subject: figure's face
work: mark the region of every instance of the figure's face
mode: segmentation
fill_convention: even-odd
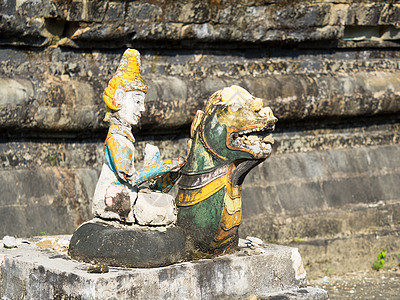
[[[119,88],[115,93],[115,100],[120,109],[118,112],[119,117],[124,121],[131,125],[135,125],[138,124],[141,114],[145,109],[144,105],[145,93],[140,91],[131,91],[125,92]]]

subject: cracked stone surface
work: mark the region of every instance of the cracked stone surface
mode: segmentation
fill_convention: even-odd
[[[108,272],[97,274],[87,272],[88,264],[80,263],[72,260],[62,252],[55,252],[50,248],[53,243],[49,243],[49,248],[44,248],[42,239],[40,249],[33,244],[22,244],[16,249],[4,249],[0,246],[0,294],[6,297],[24,297],[30,299],[45,299],[57,296],[70,297],[81,297],[81,299],[97,299],[111,297],[134,297],[142,299],[154,299],[158,298],[173,299],[245,299],[251,295],[255,295],[264,299],[279,295],[301,295],[306,299],[327,299],[327,293],[320,289],[306,287],[307,283],[306,274],[302,268],[300,256],[297,249],[293,248],[269,244],[264,246],[264,253],[256,255],[253,249],[245,253],[244,248],[232,255],[225,255],[212,259],[205,259],[177,264],[160,268],[139,269],[119,268],[108,268]],[[56,239],[48,237],[51,241]],[[48,281],[49,276],[53,279]]]

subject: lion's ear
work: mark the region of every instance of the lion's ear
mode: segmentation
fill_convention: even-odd
[[[190,133],[190,137],[193,138],[194,136],[195,131],[200,123],[204,114],[205,113],[201,110],[197,110],[195,116],[191,125]]]

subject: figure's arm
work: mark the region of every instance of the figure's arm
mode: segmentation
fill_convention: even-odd
[[[167,159],[155,164],[145,167],[141,169],[137,172],[137,176],[136,183],[139,185],[146,181],[148,181],[156,178],[162,176],[165,180],[168,176],[165,175],[171,174],[171,179],[174,178],[174,182],[179,178],[178,175],[173,175],[170,173],[175,173],[183,166],[185,162],[183,159],[171,160]]]
[[[154,164],[145,167],[136,172],[134,166],[134,151],[133,147],[129,147],[126,145],[116,137],[114,135],[106,140],[105,151],[107,161],[110,167],[117,175],[118,179],[121,183],[126,182],[132,185],[139,185],[145,182],[156,178],[171,172],[176,172],[184,165],[185,161],[184,159],[180,158],[176,160],[164,160]],[[172,182],[170,189],[179,177],[176,173],[169,176],[164,176],[162,180],[168,182],[168,187]],[[156,188],[166,192],[166,188],[162,189]]]
[[[134,156],[133,149],[125,145],[115,137],[111,137],[107,139],[105,146],[105,153],[108,164],[112,170],[117,174],[118,180],[122,183],[126,182],[131,185],[135,185],[137,176],[136,171],[134,167],[133,154]]]

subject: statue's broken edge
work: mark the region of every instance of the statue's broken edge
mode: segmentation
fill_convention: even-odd
[[[93,210],[96,218],[80,226],[72,236],[68,253],[75,259],[93,263],[102,263],[112,266],[139,267],[158,267],[206,256],[225,253],[236,248],[238,243],[238,230],[241,220],[241,186],[247,173],[270,156],[273,139],[269,134],[273,131],[277,120],[269,107],[264,107],[262,99],[256,98],[243,88],[236,86],[227,87],[214,93],[208,100],[204,111],[198,111],[191,127],[188,158],[185,164],[182,160],[160,161],[157,150],[145,169],[135,171],[133,161],[133,139],[129,126],[137,123],[147,87],[142,82],[139,71],[140,59],[139,54],[136,50],[128,49],[124,54],[116,74],[110,82],[111,91],[106,89],[104,99],[109,110],[107,117],[111,120],[109,135],[106,141],[105,152],[107,161],[103,167],[96,189]],[[152,180],[151,187],[159,192],[152,191],[152,196],[167,202],[171,196],[165,193],[178,181],[178,194],[172,206],[178,206],[176,219],[168,217],[164,224],[139,224],[135,215],[135,206],[139,199],[152,199],[137,191],[141,183]],[[118,130],[123,132],[123,142],[112,144],[107,142],[112,134],[119,138],[112,126],[119,126]],[[126,52],[135,58],[136,71],[126,76],[124,69],[133,70],[126,61]],[[130,110],[124,108],[124,101],[136,101],[139,105]],[[133,92],[136,96],[129,98],[118,91],[122,89],[126,93]],[[145,225],[163,225],[162,231]]]

